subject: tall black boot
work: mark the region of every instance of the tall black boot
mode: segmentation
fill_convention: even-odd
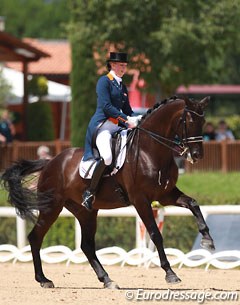
[[[95,167],[90,185],[88,189],[84,191],[83,196],[82,194],[83,200],[82,204],[87,210],[91,211],[92,209],[92,205],[95,199],[95,195],[100,181],[106,167],[106,166],[103,159],[101,158],[97,163]]]

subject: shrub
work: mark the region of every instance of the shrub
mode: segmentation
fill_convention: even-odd
[[[46,77],[42,76],[33,76],[31,80],[28,81],[28,86],[29,94],[31,94],[35,96],[41,97],[48,94],[48,85]]]
[[[41,101],[42,102],[33,103],[28,105],[27,113],[28,119],[27,121],[28,123],[27,129],[28,133],[28,140],[35,141],[49,141],[54,140],[54,132],[52,116],[51,112],[51,108],[49,104]]]

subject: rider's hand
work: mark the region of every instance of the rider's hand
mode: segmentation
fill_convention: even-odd
[[[129,127],[130,128],[134,128],[138,125],[138,121],[139,122],[141,118],[138,118],[141,116],[137,116],[133,117],[135,116],[132,117],[128,116],[127,119],[127,123]]]

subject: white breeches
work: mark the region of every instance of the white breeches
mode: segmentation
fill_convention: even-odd
[[[96,145],[99,151],[100,155],[104,160],[105,165],[107,166],[111,164],[112,162],[112,149],[111,151],[112,143],[112,134],[119,130],[120,128],[119,126],[109,121],[106,121],[100,128],[98,131],[96,139]]]

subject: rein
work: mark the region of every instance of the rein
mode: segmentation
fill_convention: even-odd
[[[147,134],[157,142],[162,145],[163,145],[168,148],[175,152],[181,156],[183,156],[189,149],[189,144],[192,143],[203,142],[203,137],[201,136],[189,137],[187,135],[187,128],[186,119],[187,113],[191,113],[197,115],[198,117],[202,117],[205,115],[203,114],[199,114],[196,112],[185,107],[183,113],[183,114],[180,120],[181,121],[183,122],[182,129],[182,137],[180,140],[176,139],[173,140],[162,136],[158,134],[146,129],[139,126],[136,127],[137,130],[145,132]],[[180,149],[180,153],[179,150],[173,147],[173,145],[177,145]]]

